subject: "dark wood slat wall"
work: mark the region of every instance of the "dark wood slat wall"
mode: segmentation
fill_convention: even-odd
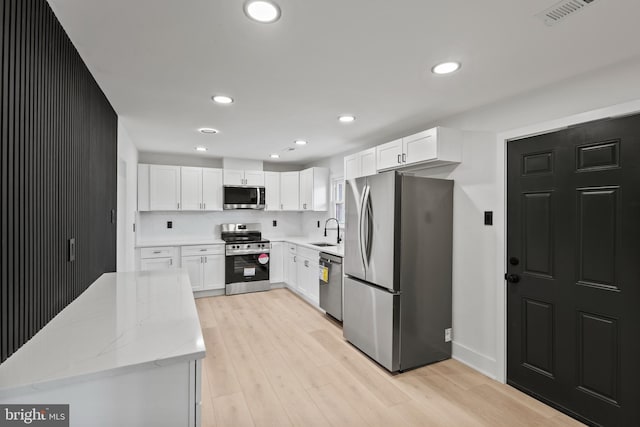
[[[111,215],[116,203],[117,115],[93,78],[45,0],[0,0],[0,136],[2,143],[0,154],[0,202],[2,210],[0,220],[1,299],[0,304],[0,362],[4,361],[103,273],[116,270],[116,226]],[[76,242],[76,261],[68,262],[68,241],[72,237]]]

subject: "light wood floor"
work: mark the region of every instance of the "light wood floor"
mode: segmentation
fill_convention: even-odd
[[[341,328],[285,288],[267,292],[197,299],[197,304],[208,354],[203,362],[202,413],[203,427],[278,426],[447,426],[488,426],[493,427],[536,426],[582,426],[578,422],[531,398],[510,387],[492,380],[456,361],[450,360],[392,376],[342,339]]]

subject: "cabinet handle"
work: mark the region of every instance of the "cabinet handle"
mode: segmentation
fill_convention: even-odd
[[[304,267],[309,267],[309,262],[305,260],[304,265],[306,266]]]
[[[283,210],[283,204],[281,204],[281,210]]]
[[[172,266],[173,264],[173,259],[170,259],[170,261],[169,265]]]
[[[403,153],[402,155],[402,159],[403,163],[406,163],[406,153]]]
[[[178,211],[180,208],[180,204],[178,201],[177,206]]]
[[[153,251],[154,254],[159,254],[162,252],[160,251]]]
[[[297,262],[297,258],[298,257],[294,256],[294,262]]]
[[[397,157],[397,163],[400,164],[401,164],[401,154],[398,154]]]
[[[206,203],[203,203],[203,209],[206,210]]]
[[[200,249],[201,252],[205,252],[208,250],[206,249]]]

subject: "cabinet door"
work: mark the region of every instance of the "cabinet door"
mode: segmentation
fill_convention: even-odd
[[[202,279],[202,273],[203,257],[199,256],[191,256],[189,257],[182,257],[182,268],[186,269],[190,280],[191,285],[193,290],[202,290],[203,286]]]
[[[280,191],[280,173],[276,172],[264,172],[265,182],[265,210],[270,211],[274,211],[281,210]]]
[[[313,210],[313,196],[314,174],[313,167],[299,172],[299,183],[300,187],[299,191],[300,195],[299,202],[300,206],[300,210]]]
[[[382,170],[402,166],[403,142],[402,138],[388,143],[380,145],[376,147],[376,155],[377,171]]]
[[[360,176],[365,176],[374,175],[377,173],[376,158],[376,147],[372,148],[359,153],[360,161]]]
[[[203,257],[204,262],[203,265],[203,289],[225,289],[225,255],[220,254],[218,255],[210,255]]]
[[[345,180],[349,179],[353,179],[361,176],[361,167],[360,152],[355,154],[351,155],[344,158],[344,172]]]
[[[280,283],[284,281],[284,244],[281,242],[274,242],[271,244],[270,259],[270,283]]]
[[[181,167],[181,210],[202,210],[202,168],[188,167]]]
[[[224,169],[223,174],[223,181],[224,185],[235,185],[237,186],[244,185],[244,170],[238,170]]]
[[[150,210],[157,210],[164,211],[180,209],[180,166],[150,165],[150,201],[149,199]]]
[[[298,288],[297,277],[298,277],[297,272],[297,255],[288,253],[287,258],[287,280],[286,282],[291,288],[296,289]]]
[[[308,296],[315,304],[319,304],[319,261],[316,257],[316,260],[310,259],[306,265],[306,292]]]
[[[149,203],[150,190],[149,189],[150,181],[149,183],[150,178],[149,165],[147,164],[138,164],[137,173],[138,182],[137,189],[138,207],[138,211],[146,211],[150,210]]]
[[[143,271],[162,270],[171,269],[175,268],[172,258],[153,258],[149,259],[140,259],[140,269]]]
[[[436,134],[437,128],[433,128],[408,137],[403,138],[403,151],[406,157],[404,159],[405,163],[409,164],[436,159],[437,157],[437,141]]]
[[[294,211],[299,210],[299,172],[283,172],[281,175],[281,204],[282,210],[292,210]]]
[[[308,276],[307,270],[309,261],[305,258],[298,255],[296,258],[296,275],[297,287],[298,291],[307,296],[308,288],[307,284]]]
[[[202,171],[202,194],[203,210],[212,211],[219,211],[223,210],[223,178],[221,169],[204,168]]]
[[[265,176],[263,171],[244,171],[244,175],[245,183],[244,185],[257,186],[265,186]]]

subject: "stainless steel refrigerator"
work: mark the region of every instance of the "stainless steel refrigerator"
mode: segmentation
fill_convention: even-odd
[[[446,335],[451,326],[452,295],[451,291],[452,263],[453,181],[419,177],[398,172],[387,172],[376,175],[348,180],[346,184],[346,222],[344,270],[343,334],[346,339],[389,371],[402,371],[449,358],[451,354],[451,341]]]

